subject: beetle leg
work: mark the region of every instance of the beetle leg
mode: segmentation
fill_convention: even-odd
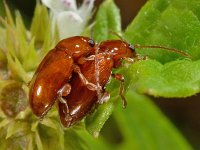
[[[123,108],[126,108],[127,102],[124,96],[124,76],[120,74],[112,74],[112,78],[113,76],[116,80],[120,81],[120,90],[119,94],[121,97],[122,102],[123,104]]]
[[[92,55],[86,58],[84,59],[87,60],[95,60],[95,55]]]
[[[62,104],[61,105],[63,104],[64,109],[60,110],[62,111],[64,115],[64,119],[68,121],[69,123],[72,119],[72,117],[70,115],[69,109],[66,99],[62,98],[68,95],[69,93],[70,95],[71,89],[71,85],[68,83],[66,83],[60,90],[59,88],[58,94],[58,98],[59,102],[57,103],[61,103],[58,105]]]
[[[71,85],[68,83],[67,83],[61,87],[58,91],[57,93],[59,94],[57,95],[61,97],[66,96],[70,93],[71,89]]]
[[[102,104],[106,102],[110,99],[110,94],[106,91],[105,91],[102,96],[97,102],[98,104]]]
[[[60,113],[61,116],[59,117],[64,118],[64,122],[63,125],[67,127],[69,127],[71,123],[72,119],[72,116],[70,115],[69,108],[67,102],[64,98],[63,98],[59,100],[59,108],[60,110],[58,111],[62,111]]]
[[[67,112],[65,113],[69,113],[69,111],[68,106],[66,100],[62,97],[65,96],[66,96],[70,93],[71,89],[71,85],[68,83],[67,83],[60,89],[59,89],[57,93],[58,93],[58,98],[59,102],[65,105]]]
[[[148,56],[142,56],[138,54],[137,53],[135,58],[134,59],[134,63],[135,61],[148,60]]]
[[[133,63],[135,60],[132,58],[121,58],[124,60],[129,63]]]
[[[67,83],[63,86],[61,86],[63,87],[59,89],[57,93],[58,93],[58,98],[59,102],[65,105],[67,112],[64,112],[66,113],[64,114],[69,113],[69,111],[68,106],[66,101],[63,97],[68,95],[70,93],[71,89],[71,85],[68,83]]]
[[[130,58],[124,57],[120,59],[124,60],[129,63],[132,63],[143,60],[148,60],[148,56],[142,56],[138,54],[136,54],[136,55],[134,58]]]
[[[95,59],[95,55],[92,55],[88,57],[83,57],[79,58],[77,62],[79,63],[77,64],[83,64],[87,61],[90,61]]]
[[[76,72],[79,76],[82,82],[88,89],[92,91],[96,91],[98,87],[94,84],[89,82],[84,76],[81,72],[80,67],[76,65],[75,64],[73,70],[74,68],[74,72]]]
[[[142,56],[138,54],[136,54],[136,58],[135,56],[136,61],[144,60],[148,60],[148,56]]]

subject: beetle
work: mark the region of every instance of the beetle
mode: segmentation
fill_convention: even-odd
[[[43,118],[51,108],[52,106],[59,97],[66,95],[70,92],[71,88],[70,84],[68,84],[72,75],[72,71],[78,74],[89,89],[95,89],[95,85],[88,82],[81,74],[80,69],[78,65],[78,60],[88,56],[94,49],[95,44],[93,40],[87,37],[79,36],[68,38],[60,41],[53,50],[49,51],[49,52],[44,58],[37,69],[30,83],[29,99],[32,110],[35,115],[41,118]]]
[[[89,38],[80,36],[76,36],[60,41],[55,48],[48,53],[44,58],[37,69],[31,81],[29,95],[30,105],[34,114],[42,119],[52,107],[56,100],[58,100],[58,104],[60,117],[62,123],[65,127],[69,127],[86,116],[91,111],[93,107],[104,102],[109,99],[109,93],[104,90],[105,86],[108,82],[111,75],[121,82],[120,91],[120,95],[123,101],[123,105],[125,108],[126,102],[125,98],[123,95],[123,89],[124,77],[120,74],[112,74],[112,69],[120,67],[122,60],[130,58],[138,58],[135,52],[135,48],[161,48],[186,55],[185,53],[174,49],[167,48],[160,46],[144,46],[136,45],[132,46],[123,40],[110,40],[102,42],[98,45],[94,43],[94,41]]]
[[[63,101],[59,101],[59,113],[62,124],[66,127],[69,127],[86,116],[92,109],[95,105],[100,104],[106,101],[109,97],[109,93],[105,91],[104,87],[108,82],[111,76],[111,75],[120,81],[121,85],[120,90],[120,95],[123,101],[124,108],[126,104],[126,101],[123,95],[123,87],[124,77],[120,74],[115,74],[117,75],[112,74],[112,69],[120,67],[122,60],[124,59],[136,57],[136,55],[134,47],[124,41],[120,40],[109,40],[101,43],[96,49],[98,49],[98,54],[94,55],[97,60],[93,59],[87,61],[81,65],[80,64],[80,69],[83,75],[89,82],[98,85],[99,83],[100,91],[98,94],[98,90],[91,90],[86,87],[78,75],[74,75],[69,83],[71,84],[71,91],[68,95],[63,97]],[[98,73],[98,80],[97,77],[97,71]]]
[[[71,88],[71,92],[66,96],[62,97],[63,100],[58,102],[59,114],[61,122],[65,127],[69,127],[85,117],[88,113],[92,111],[94,107],[98,105],[103,103],[109,99],[109,93],[105,89],[105,85],[108,83],[111,76],[120,81],[120,91],[119,95],[120,95],[123,103],[123,107],[126,108],[126,100],[123,94],[124,90],[124,79],[123,75],[119,74],[112,74],[112,68],[118,68],[122,65],[122,60],[126,59],[129,61],[131,57],[137,60],[143,59],[142,60],[147,58],[139,58],[135,51],[135,48],[163,48],[161,49],[179,53],[185,56],[189,56],[188,54],[173,48],[168,48],[161,46],[147,46],[135,45],[133,46],[123,40],[108,40],[99,44],[95,48],[97,52],[89,57],[84,63],[80,65],[80,69],[84,77],[91,83],[95,84],[98,87],[94,90],[93,88],[92,90],[86,87],[84,82],[81,82],[81,78],[77,75],[73,75],[73,76],[70,82]]]

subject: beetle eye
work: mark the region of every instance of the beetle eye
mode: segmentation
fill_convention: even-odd
[[[95,42],[91,39],[87,42],[89,43],[91,47],[94,47],[95,46]]]
[[[135,47],[133,45],[129,44],[129,48],[133,51],[135,51]]]

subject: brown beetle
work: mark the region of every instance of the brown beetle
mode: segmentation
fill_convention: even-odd
[[[58,102],[59,104],[59,110],[60,118],[62,123],[65,127],[69,127],[78,121],[84,118],[92,109],[96,104],[101,104],[109,99],[109,93],[105,91],[104,87],[108,82],[111,76],[120,81],[120,91],[119,95],[120,95],[123,102],[123,106],[126,107],[126,102],[125,98],[123,94],[124,88],[124,79],[123,75],[119,74],[112,74],[112,69],[120,67],[123,59],[131,60],[128,58],[143,59],[145,58],[139,58],[137,54],[136,56],[135,48],[161,48],[161,49],[179,53],[185,56],[188,56],[188,54],[178,50],[172,48],[168,48],[161,46],[145,46],[137,45],[133,46],[122,40],[110,40],[102,42],[96,49],[99,51],[95,55],[91,55],[82,65],[79,65],[83,76],[91,83],[95,84],[98,88],[95,90],[91,90],[85,86],[84,82],[81,82],[81,78],[77,75],[73,75],[72,80],[69,82],[72,88],[70,94],[62,98],[63,100]]]
[[[89,38],[80,36],[70,37],[59,42],[54,49],[49,52],[44,58],[37,69],[30,83],[30,89],[29,93],[30,105],[34,114],[37,116],[42,118],[45,115],[55,102],[57,98],[61,96],[65,96],[70,93],[71,87],[68,83],[72,75],[72,72],[76,72],[81,78],[88,88],[92,89],[96,86],[91,84],[81,75],[80,69],[77,64],[78,60],[82,58],[87,57],[92,52],[95,45],[94,41]]]
[[[73,75],[72,79],[69,83],[71,84],[71,91],[69,95],[63,97],[63,101],[59,101],[59,110],[60,118],[62,123],[65,127],[69,127],[86,116],[96,104],[102,103],[108,99],[109,95],[104,89],[105,85],[107,84],[112,73],[112,69],[120,66],[123,59],[135,57],[136,56],[134,48],[129,44],[123,41],[119,40],[113,40],[107,41],[101,43],[98,48],[100,50],[96,56],[97,60],[96,62],[95,59],[86,61],[84,64],[80,65],[80,68],[83,75],[89,82],[95,84],[99,84],[102,89],[99,98],[98,97],[99,95],[98,90],[91,90],[87,88],[81,80],[79,76]],[[123,96],[123,85],[124,79],[122,75],[118,74],[113,76],[121,82],[121,96],[125,107],[126,103],[125,99]],[[96,75],[97,71],[99,77],[98,82]],[[94,64],[98,61],[98,65]],[[97,68],[98,66],[98,70],[96,70]]]
[[[69,127],[87,115],[96,104],[101,104],[109,98],[109,94],[105,91],[104,87],[108,82],[111,75],[121,82],[120,95],[123,101],[123,106],[126,106],[126,101],[123,95],[123,86],[124,78],[121,74],[112,75],[112,69],[120,66],[123,59],[126,59],[136,57],[135,48],[123,40],[111,40],[102,42],[99,46],[95,46],[95,42],[86,37],[76,36],[60,41],[54,49],[47,54],[40,64],[30,84],[30,90],[29,94],[30,104],[34,114],[42,119],[58,98],[60,120],[65,127]],[[188,56],[186,53],[173,49],[167,48],[160,46],[145,46],[135,45],[136,48],[160,48],[179,53],[183,55]]]

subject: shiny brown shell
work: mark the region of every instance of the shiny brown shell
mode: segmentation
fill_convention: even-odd
[[[36,71],[30,83],[30,88],[29,95],[30,105],[34,114],[37,116],[42,118],[45,115],[55,102],[57,98],[58,93],[57,93],[60,88],[65,84],[68,83],[72,75],[73,70],[73,66],[80,57],[85,57],[91,53],[92,53],[94,45],[95,45],[93,41],[89,38],[80,36],[76,36],[74,37],[68,38],[63,40],[58,43],[56,47],[47,54],[42,61]]]
[[[69,127],[86,116],[98,102],[98,98],[97,91],[93,91],[88,89],[81,81],[78,75],[73,75],[72,79],[69,83],[71,84],[71,91],[69,95],[65,97],[64,98],[67,104],[67,108],[64,103],[59,102],[59,110],[60,118],[62,123],[65,127]],[[111,77],[112,69],[114,67],[119,67],[121,63],[121,58],[130,58],[134,56],[135,56],[135,51],[131,48],[129,44],[120,40],[114,40],[110,41],[106,41],[101,43],[98,48],[99,48],[99,52],[97,56],[98,60],[99,84],[103,89],[108,82],[110,77]],[[96,79],[95,60],[88,60],[90,61],[86,61],[83,65],[80,65],[81,71],[82,73],[88,81],[94,84],[98,84],[96,83]]]

